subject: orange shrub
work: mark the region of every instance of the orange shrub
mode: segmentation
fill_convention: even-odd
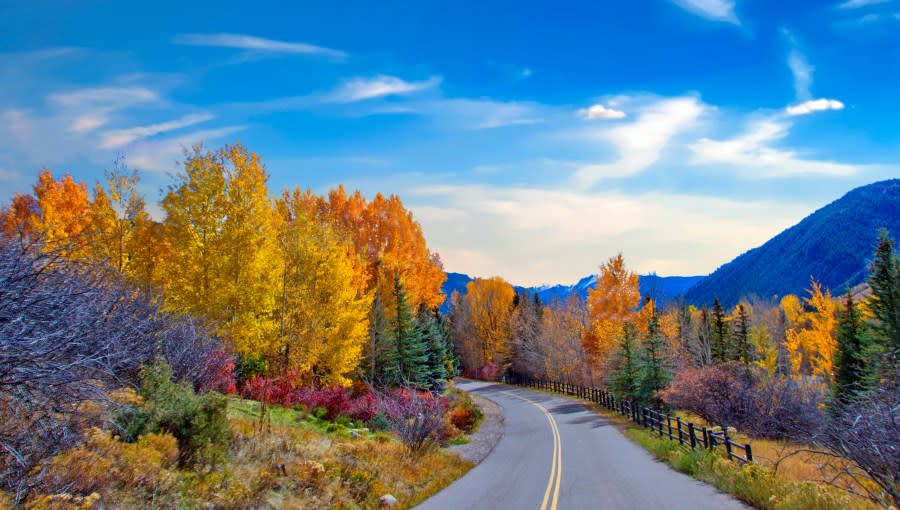
[[[452,409],[449,414],[450,421],[456,428],[465,432],[471,432],[477,422],[478,418],[472,407],[464,406],[459,406]]]

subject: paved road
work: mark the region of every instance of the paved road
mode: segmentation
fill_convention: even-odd
[[[471,381],[457,383],[458,388],[476,392],[498,403],[503,409],[505,420],[505,434],[490,455],[463,477],[416,508],[420,510],[535,509],[543,510],[570,509],[665,509],[717,510],[746,509],[742,504],[707,485],[675,471],[656,461],[644,450],[624,437],[607,421],[577,401],[504,385]]]

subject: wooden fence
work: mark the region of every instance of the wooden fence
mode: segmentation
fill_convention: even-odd
[[[527,387],[569,395],[596,403],[629,418],[635,423],[659,433],[660,437],[667,437],[693,449],[700,448],[712,449],[723,448],[728,458],[742,464],[753,461],[751,445],[747,443],[737,443],[729,437],[726,426],[716,430],[694,424],[652,408],[639,406],[633,400],[619,399],[606,390],[556,381],[537,379],[515,374],[510,374],[503,377],[505,383]]]

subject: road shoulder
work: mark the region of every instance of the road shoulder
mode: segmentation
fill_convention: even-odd
[[[501,406],[491,400],[457,385],[457,388],[468,392],[475,404],[479,406],[483,414],[483,420],[478,430],[468,437],[469,443],[460,445],[453,445],[448,448],[449,451],[457,454],[464,460],[477,464],[481,463],[493,450],[504,434],[504,418]]]

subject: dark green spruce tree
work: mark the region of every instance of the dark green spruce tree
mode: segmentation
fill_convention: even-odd
[[[624,325],[618,348],[613,363],[609,381],[610,389],[619,398],[635,398],[640,372],[639,354],[637,343],[637,333],[633,324],[629,322]]]
[[[389,331],[389,325],[385,316],[384,305],[380,293],[376,291],[369,319],[369,338],[360,367],[360,371],[363,379],[378,387],[394,384],[398,380],[399,370],[397,350]]]
[[[440,318],[435,311],[429,310],[426,305],[421,304],[417,312],[416,321],[416,328],[428,351],[428,358],[427,363],[429,388],[433,391],[442,392],[448,378],[447,363],[447,353],[440,325]]]
[[[834,400],[847,402],[860,392],[865,377],[863,331],[863,325],[860,314],[856,307],[851,293],[848,289],[844,304],[844,308],[839,315],[839,320],[837,328],[837,351],[834,358],[834,381],[832,392]]]
[[[395,275],[393,293],[395,312],[388,329],[390,340],[394,347],[397,360],[396,368],[397,372],[391,376],[392,384],[406,385],[421,388],[428,388],[430,380],[429,374],[428,348],[417,327],[414,315],[409,304],[407,294],[401,283],[399,275]]]
[[[733,323],[731,345],[731,359],[747,364],[751,363],[751,353],[749,333],[750,323],[749,316],[743,304],[737,306],[737,313]]]
[[[894,243],[886,230],[881,230],[878,243],[870,269],[869,284],[872,290],[869,304],[873,317],[868,326],[866,356],[872,370],[887,370],[891,367],[885,365],[896,361],[891,361],[897,354],[900,349],[900,261],[894,251]],[[877,378],[878,374],[872,374]]]
[[[659,318],[655,310],[649,321],[647,333],[644,338],[640,358],[640,368],[637,386],[636,399],[644,405],[653,405],[661,408],[661,402],[657,395],[658,391],[666,387],[671,379],[671,373],[668,364],[667,344],[660,331]]]
[[[717,296],[714,300],[712,312],[711,345],[711,351],[713,364],[722,363],[728,360],[730,340],[727,321],[724,310]]]

